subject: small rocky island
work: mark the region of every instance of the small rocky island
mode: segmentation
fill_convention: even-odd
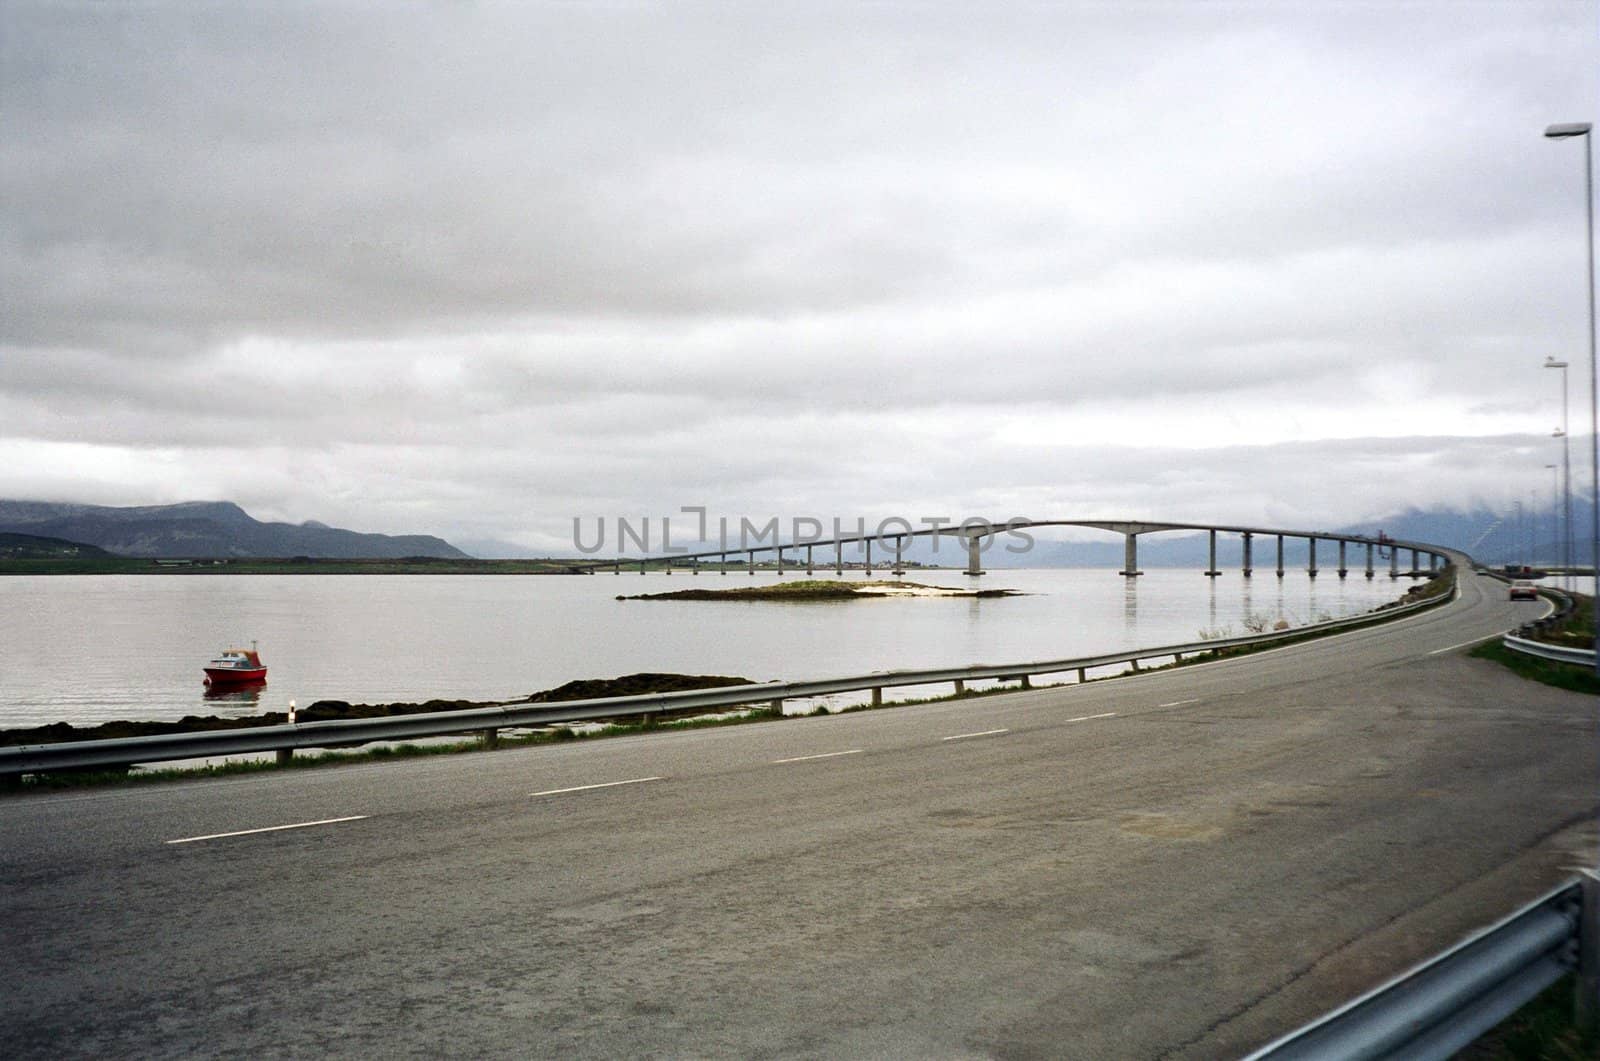
[[[770,585],[750,586],[722,590],[696,589],[634,595],[617,595],[618,600],[780,601],[834,601],[870,598],[907,597],[993,598],[1023,595],[1018,591],[1006,589],[968,590],[889,580],[864,581],[857,583],[828,580],[803,580]]]

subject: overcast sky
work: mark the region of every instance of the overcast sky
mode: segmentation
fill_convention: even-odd
[[[1539,368],[1547,354],[1571,360],[1574,485],[1587,484],[1588,385],[1582,142],[1543,139],[1546,124],[1598,118],[1600,5],[1595,2],[966,4],[439,4],[380,15],[367,5],[7,3],[0,14],[0,497],[124,505],[227,498],[261,518],[567,549],[573,517],[662,515],[693,504],[723,515],[1128,517],[1324,528],[1377,519],[1407,507],[1548,502],[1561,374]]]

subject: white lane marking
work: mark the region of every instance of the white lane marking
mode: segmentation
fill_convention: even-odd
[[[772,764],[781,764],[829,758],[862,753],[863,749],[851,749],[849,750],[772,760]]]
[[[530,793],[530,797],[535,797],[569,793],[666,780],[660,776],[649,777],[547,790]]]
[[[189,843],[231,837],[313,827],[365,819],[367,815],[354,815],[344,817],[244,830],[198,836],[164,841],[169,845]]]
[[[1116,716],[1117,712],[1108,712],[1105,713],[1066,719],[1065,722],[1077,722],[1105,718]]]
[[[1010,732],[1008,728],[1000,728],[986,731],[975,732],[955,735],[942,738],[942,741],[953,741],[1002,734]]]
[[[1168,708],[1196,703],[1200,702],[1200,698],[1191,698],[1158,705],[1161,708]]]
[[[1428,653],[1429,656],[1434,655],[1441,654],[1484,642],[1500,635],[1496,634],[1491,634],[1473,640],[1464,642],[1444,648],[1433,650]]]

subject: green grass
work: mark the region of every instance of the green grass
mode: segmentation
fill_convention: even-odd
[[[1573,1019],[1574,978],[1569,974],[1460,1054],[1459,1061],[1588,1061],[1600,1055],[1600,1036],[1581,1036]]]
[[[1600,681],[1593,670],[1586,666],[1552,661],[1524,655],[1507,649],[1496,637],[1471,651],[1470,656],[1499,663],[1524,678],[1547,685],[1582,693],[1600,696]]]

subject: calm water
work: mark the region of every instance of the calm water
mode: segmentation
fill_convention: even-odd
[[[1107,569],[997,571],[982,578],[983,588],[1012,588],[1030,596],[986,600],[880,599],[833,603],[616,601],[615,594],[776,582],[776,574],[556,577],[426,576],[173,576],[12,577],[0,579],[0,726],[281,710],[292,696],[302,707],[321,698],[367,703],[436,699],[509,700],[571,680],[649,671],[740,675],[758,680],[814,678],[892,669],[1059,658],[1193,640],[1205,629],[1242,633],[1245,616],[1283,617],[1296,624],[1363,611],[1395,598],[1413,583],[1407,580],[1288,576],[1206,578],[1194,569],[1152,569],[1135,581]],[[268,685],[237,699],[205,697],[200,667],[220,649],[255,639],[270,670]],[[914,581],[963,587],[969,580],[957,571],[919,572]]]

